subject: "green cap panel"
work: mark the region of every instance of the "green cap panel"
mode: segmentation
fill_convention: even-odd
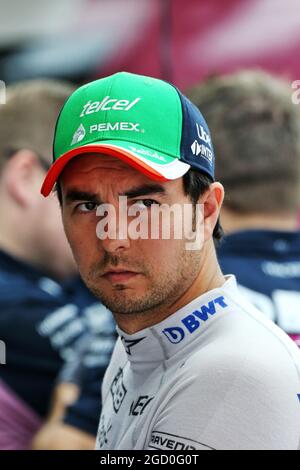
[[[180,158],[180,147],[182,131],[182,112],[180,99],[176,90],[172,85],[157,79],[122,72],[109,77],[92,82],[80,88],[68,99],[63,108],[57,123],[54,145],[54,160],[69,151],[90,143],[110,141],[121,141],[135,143],[176,158]],[[148,113],[151,108],[151,117]]]

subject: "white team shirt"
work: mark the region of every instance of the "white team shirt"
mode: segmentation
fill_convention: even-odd
[[[244,299],[238,290],[234,276],[227,276],[223,286],[205,293],[160,323],[129,336],[118,328],[119,337],[103,382],[102,395],[103,405],[96,445],[96,449],[158,449],[162,450],[207,449],[298,449],[300,440],[300,351],[287,335]]]

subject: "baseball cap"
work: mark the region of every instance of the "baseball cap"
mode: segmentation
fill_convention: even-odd
[[[124,72],[120,72],[113,75],[86,84],[77,89],[66,101],[61,111],[56,124],[53,148],[53,163],[46,176],[40,193],[47,197],[63,170],[70,160],[77,156],[87,153],[108,154],[117,157],[145,174],[151,179],[165,181],[176,179],[182,176],[192,167],[198,169],[214,180],[214,154],[208,127],[201,113],[174,85],[158,79]]]

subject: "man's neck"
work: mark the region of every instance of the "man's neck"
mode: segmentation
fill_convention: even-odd
[[[214,247],[212,240],[206,251],[203,254],[200,270],[195,280],[185,292],[174,302],[168,305],[164,305],[155,310],[134,315],[114,314],[117,324],[126,334],[132,334],[159,323],[170,316],[183,307],[188,304],[201,295],[214,289],[222,286],[225,282],[225,278],[221,271],[220,267],[218,263]]]

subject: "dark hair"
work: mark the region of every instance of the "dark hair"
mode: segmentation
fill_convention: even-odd
[[[189,196],[193,204],[195,205],[198,203],[199,197],[207,191],[212,182],[211,178],[208,176],[195,169],[190,169],[183,177],[183,185],[185,194]],[[220,217],[219,217],[213,232],[213,237],[215,245],[217,246],[221,240],[224,234],[220,221]]]
[[[59,177],[56,183],[54,188],[54,192],[55,192],[59,201],[60,206],[62,206],[62,194],[60,182]]]

